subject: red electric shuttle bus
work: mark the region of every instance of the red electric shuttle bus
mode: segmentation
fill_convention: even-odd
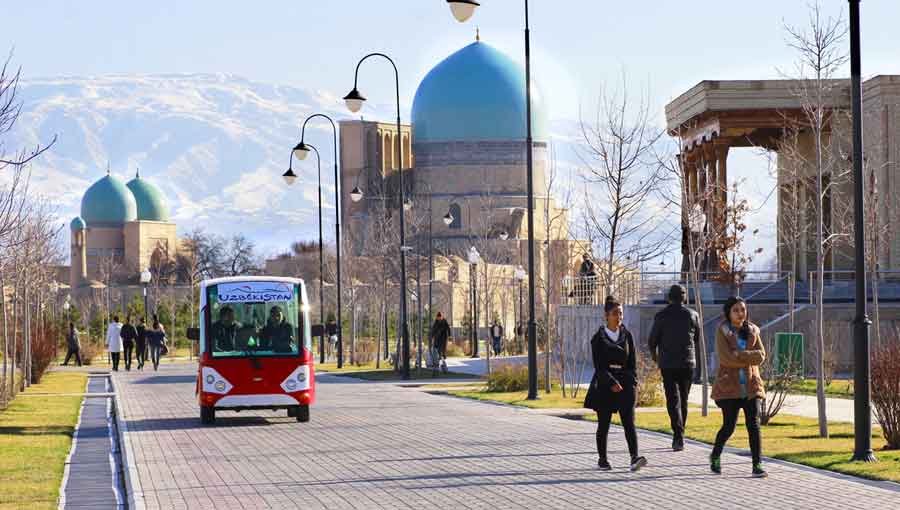
[[[286,409],[289,415],[304,423],[310,419],[310,407],[315,397],[314,373],[307,293],[302,279],[258,276],[254,277],[231,277],[202,281],[200,288],[200,329],[195,334],[198,338],[200,355],[196,389],[202,423],[213,424],[216,410]]]

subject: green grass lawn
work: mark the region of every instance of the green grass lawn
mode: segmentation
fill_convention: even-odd
[[[825,387],[825,392],[827,397],[838,398],[852,399],[854,395],[852,380],[832,380],[830,384]],[[804,379],[795,386],[792,393],[808,395],[816,395],[816,379]]]
[[[0,413],[0,508],[40,508],[55,509],[66,457],[70,448],[75,425],[82,400],[82,396],[44,397],[20,395],[12,401],[7,409]],[[85,390],[86,374],[77,372],[50,372],[44,376],[41,383],[31,386],[25,393],[80,393]]]
[[[768,425],[762,427],[763,453],[767,456],[819,468],[872,479],[900,482],[900,450],[880,450],[886,445],[878,427],[873,428],[872,445],[880,462],[871,464],[849,462],[854,446],[853,423],[833,423],[829,425],[830,439],[818,438],[818,425],[815,419],[780,414]],[[577,399],[562,397],[558,390],[548,395],[540,391],[540,400],[526,401],[527,392],[491,393],[474,390],[448,390],[451,395],[480,400],[499,402],[531,408],[560,408],[575,409],[582,408],[584,393],[580,393]],[[709,416],[702,418],[698,408],[691,408],[685,437],[711,444],[722,422],[721,412],[711,404]],[[639,428],[670,434],[670,426],[667,412],[660,410],[640,412],[640,407],[636,417],[636,424]],[[747,435],[742,416],[728,445],[744,449],[749,449]],[[585,417],[590,420],[596,419],[591,411],[585,409]],[[613,420],[618,423],[618,415]]]
[[[354,377],[366,380],[379,381],[401,381],[401,377],[388,363],[383,361],[380,368],[375,368],[375,363],[356,365],[345,364],[341,369],[337,369],[336,363],[332,362],[321,364],[316,364],[315,371],[343,376]],[[468,374],[451,372],[445,374],[438,372],[436,377],[431,369],[423,368],[417,372],[414,366],[411,366],[411,380],[431,381],[436,380],[471,379],[480,377]]]

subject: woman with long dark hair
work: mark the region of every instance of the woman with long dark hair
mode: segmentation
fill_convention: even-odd
[[[639,455],[637,435],[634,422],[637,380],[635,347],[632,335],[623,325],[623,307],[614,297],[608,296],[604,304],[605,322],[591,340],[592,355],[595,372],[585,398],[584,407],[592,409],[597,413],[598,423],[596,438],[598,454],[598,468],[606,472],[612,469],[607,459],[607,442],[612,414],[619,412],[631,459],[630,466],[631,471],[637,471],[647,464],[646,458]]]
[[[757,477],[767,477],[761,463],[761,441],[759,416],[760,402],[765,396],[764,384],[760,372],[760,366],[765,360],[765,349],[761,341],[759,328],[750,322],[746,303],[741,297],[730,297],[724,305],[724,319],[716,331],[716,349],[718,364],[712,397],[723,412],[723,424],[717,435],[710,461],[710,469],[717,474],[721,473],[720,457],[726,443],[734,431],[739,413],[743,409],[752,455],[752,476]]]

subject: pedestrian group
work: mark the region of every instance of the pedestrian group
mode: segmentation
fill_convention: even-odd
[[[765,391],[759,368],[766,356],[757,325],[750,322],[746,303],[741,297],[731,297],[724,303],[722,320],[716,330],[715,352],[718,363],[712,397],[723,413],[723,423],[717,434],[710,460],[710,471],[721,475],[722,469],[720,458],[725,444],[734,432],[739,413],[743,409],[752,456],[752,477],[766,477],[768,473],[762,468],[759,411]],[[583,405],[597,412],[596,442],[598,454],[598,469],[606,471],[612,470],[607,453],[607,438],[613,414],[618,413],[629,450],[631,471],[638,471],[649,462],[640,454],[635,426],[635,411],[638,380],[637,376],[635,340],[623,324],[623,308],[619,301],[610,296],[605,299],[604,310],[605,322],[591,339],[592,358],[595,371]],[[688,397],[696,368],[701,324],[697,312],[685,306],[686,291],[679,285],[673,285],[668,294],[669,304],[656,315],[648,340],[649,352],[661,371],[668,413],[673,435],[672,450],[678,452],[684,450],[684,431],[688,416]]]

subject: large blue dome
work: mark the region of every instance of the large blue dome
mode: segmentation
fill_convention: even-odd
[[[113,224],[117,225],[137,220],[137,204],[132,193],[121,180],[114,176],[108,174],[88,188],[82,199],[80,217],[90,226],[96,226],[100,224]]]
[[[131,191],[135,199],[137,208],[137,219],[141,221],[153,221],[166,222],[169,218],[168,209],[163,195],[156,186],[136,175],[137,176],[126,184],[127,188]]]
[[[524,69],[506,55],[482,42],[475,42],[454,53],[435,66],[420,83],[414,98],[412,110],[413,139],[415,143],[450,141],[526,140],[526,103]],[[543,109],[536,90],[532,85],[532,128],[534,140],[548,140]]]

